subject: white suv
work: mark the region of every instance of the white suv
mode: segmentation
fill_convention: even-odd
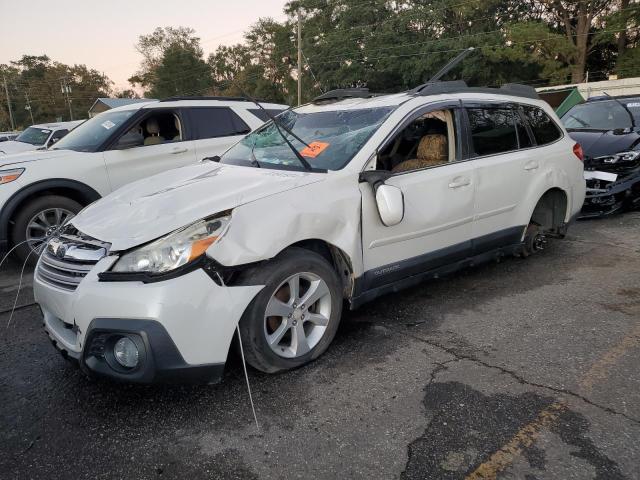
[[[511,85],[496,89],[470,89],[462,82],[432,83],[398,95],[372,96],[362,90],[329,92],[312,103],[283,113],[232,147],[218,160],[178,169],[136,182],[89,206],[52,238],[39,260],[34,280],[35,297],[43,311],[45,329],[55,346],[90,372],[134,382],[219,380],[238,326],[247,361],[260,371],[275,372],[301,366],[325,352],[337,331],[344,299],[354,308],[377,296],[467,266],[513,254],[531,254],[543,246],[546,235],[562,236],[585,198],[585,184],[579,147],[566,133],[550,107],[529,88]]]
[[[79,126],[47,150],[0,156],[0,251],[16,245],[17,254],[24,259],[41,244],[46,235],[85,206],[125,184],[173,168],[195,163],[203,158],[220,154],[245,135],[263,124],[266,119],[265,112],[252,103],[240,98],[210,97],[177,97],[161,101],[131,104],[104,112]],[[284,105],[263,103],[264,109],[277,113],[289,107]]]

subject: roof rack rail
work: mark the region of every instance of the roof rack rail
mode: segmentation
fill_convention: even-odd
[[[187,100],[208,100],[231,101],[250,101],[244,97],[226,96],[174,96],[166,98],[160,100],[160,102],[176,101]]]
[[[476,93],[499,94],[536,99],[540,98],[537,92],[533,87],[525,85],[513,83],[505,84],[499,88],[479,87],[470,87],[462,80],[454,81],[439,81],[427,83],[414,88],[407,92],[417,96],[425,96],[455,93]]]
[[[348,98],[369,98],[377,95],[375,94],[371,93],[368,88],[346,88],[344,89],[337,89],[329,91],[317,97],[312,100],[313,103],[328,103],[333,101],[337,101]]]

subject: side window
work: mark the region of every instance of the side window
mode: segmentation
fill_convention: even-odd
[[[523,110],[526,118],[530,125],[535,139],[538,145],[543,145],[551,143],[561,138],[562,134],[560,130],[553,120],[539,107],[523,106]]]
[[[220,107],[208,108],[195,108],[189,109],[194,138],[195,140],[229,136],[248,134],[251,130],[247,124],[234,112],[230,108],[224,107]]]
[[[183,140],[183,132],[182,123],[179,116],[176,111],[170,110],[159,110],[153,111],[140,121],[127,130],[119,139],[114,148],[117,149],[125,149],[143,146],[151,146],[173,142],[177,142]]]
[[[48,147],[54,144],[62,138],[67,134],[69,130],[65,129],[61,129],[54,132],[50,139],[48,143]]]
[[[498,154],[518,149],[518,138],[515,123],[515,113],[513,110],[504,108],[468,108],[467,111],[469,119],[470,131],[474,150],[477,155],[481,156]]]
[[[380,150],[377,161],[376,169],[398,173],[443,165],[456,161],[457,155],[456,149],[457,145],[457,137],[455,123],[455,109],[443,109],[424,113],[415,119],[399,132]]]
[[[247,109],[247,111],[262,121],[265,122],[269,120],[269,115],[268,117],[267,112],[273,116],[275,116],[285,110],[279,109],[266,109],[264,110],[256,108],[257,109]]]

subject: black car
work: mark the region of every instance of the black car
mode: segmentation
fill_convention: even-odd
[[[602,216],[625,210],[640,207],[640,96],[630,96],[620,97],[600,96],[591,98],[584,103],[575,106],[562,116],[562,120],[569,133],[582,147],[584,154],[585,177],[587,184],[587,193],[581,214],[582,218]]]

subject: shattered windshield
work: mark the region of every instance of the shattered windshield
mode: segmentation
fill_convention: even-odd
[[[632,127],[631,119],[628,111],[616,101],[612,100],[604,100],[602,101],[590,102],[577,105],[572,108],[562,117],[562,121],[567,129],[587,129],[606,130],[627,129]],[[636,123],[640,122],[640,111],[637,107],[640,103],[626,103],[628,108],[633,112]]]
[[[282,129],[282,133],[286,136],[288,141],[293,145],[314,169],[335,170],[343,168],[354,156],[394,109],[393,107],[379,107],[377,108],[299,113],[294,110],[287,111],[278,116],[278,121],[302,140],[304,144]],[[224,154],[220,163],[243,165],[251,165],[256,167],[305,169],[299,159],[281,136],[273,122],[269,122],[259,129],[247,136]]]

